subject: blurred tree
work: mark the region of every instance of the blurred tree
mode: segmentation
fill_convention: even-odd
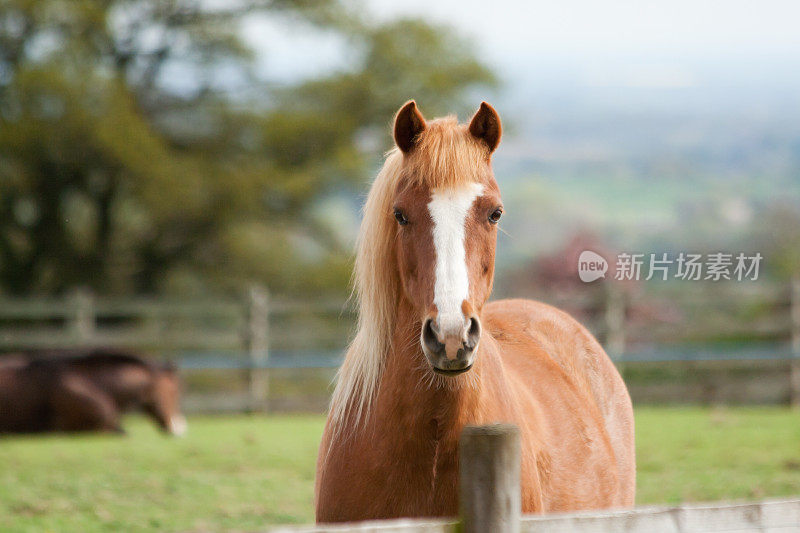
[[[393,112],[409,97],[418,98],[429,113],[463,109],[468,89],[495,81],[490,71],[475,58],[468,44],[449,30],[412,19],[374,25],[335,0],[241,0],[221,3],[186,0],[4,0],[0,8],[0,290],[16,294],[57,293],[80,283],[101,292],[155,292],[174,289],[220,290],[258,278],[279,293],[344,287],[349,271],[349,254],[334,230],[314,215],[320,200],[361,183],[379,151],[389,145],[384,132]],[[347,69],[274,90],[254,74],[253,53],[241,39],[241,22],[254,14],[266,14],[290,24],[310,24],[343,36],[355,58]],[[242,88],[259,97],[248,98]]]

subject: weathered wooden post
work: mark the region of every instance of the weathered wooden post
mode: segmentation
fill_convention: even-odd
[[[520,479],[520,462],[521,458],[519,429],[515,425],[503,424],[484,426],[466,426],[462,432],[459,445],[460,500],[460,510],[464,533],[518,533],[520,529],[521,512]]]
[[[247,319],[246,347],[248,355],[249,407],[250,411],[268,411],[269,380],[269,372],[267,367],[268,357],[268,330],[269,324],[268,293],[262,286],[253,285],[248,292]]]
[[[620,359],[625,351],[626,338],[625,331],[626,310],[623,291],[613,283],[606,283],[605,300],[605,312],[604,316],[606,329],[606,349],[609,356],[616,361]]]
[[[81,345],[89,344],[94,336],[96,324],[94,309],[93,295],[87,288],[78,288],[72,293],[71,300],[71,308],[72,312],[68,322],[70,334],[76,344]]]
[[[790,291],[791,335],[791,349],[792,351],[790,365],[790,401],[793,408],[800,409],[800,277],[796,277],[792,279]]]

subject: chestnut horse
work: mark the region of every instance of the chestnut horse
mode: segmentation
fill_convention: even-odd
[[[179,383],[176,371],[170,366],[162,366],[132,355],[116,352],[101,351],[79,354],[50,352],[46,354],[14,354],[0,358],[0,433],[23,433],[89,431],[123,432],[120,422],[121,413],[132,410],[140,410],[152,417],[162,430],[179,436],[186,430],[186,422],[179,409]]]
[[[318,523],[420,516],[450,516],[458,513],[458,438],[464,425],[509,422],[520,427],[522,446],[522,511],[528,513],[624,507],[635,503],[634,423],[630,398],[622,379],[603,349],[588,331],[567,314],[545,304],[524,300],[487,301],[493,284],[497,230],[503,207],[490,162],[501,136],[501,121],[493,108],[484,102],[467,127],[451,117],[426,122],[412,100],[402,107],[395,118],[394,133],[397,148],[390,152],[366,199],[354,275],[359,305],[358,329],[341,367],[319,453],[316,482],[316,516]]]

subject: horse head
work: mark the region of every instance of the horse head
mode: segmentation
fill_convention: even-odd
[[[394,252],[402,294],[419,319],[421,348],[434,371],[443,375],[455,375],[468,371],[473,365],[481,335],[480,312],[492,291],[498,222],[503,211],[499,190],[491,167],[491,155],[499,144],[502,124],[495,110],[484,101],[468,125],[459,125],[454,118],[444,118],[427,123],[414,102],[410,101],[401,108],[395,118],[394,139],[403,157],[392,199],[392,212],[385,214],[394,218]]]
[[[143,407],[146,412],[156,420],[162,430],[176,436],[182,436],[187,431],[187,422],[180,410],[180,382],[176,368],[172,364],[154,368],[151,382],[147,391]]]

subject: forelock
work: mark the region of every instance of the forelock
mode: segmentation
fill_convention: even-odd
[[[421,133],[413,150],[405,156],[403,176],[408,185],[421,185],[432,189],[458,187],[466,184],[485,181],[489,172],[489,162],[490,152],[486,146],[470,134],[466,125],[460,125],[455,117],[451,116],[429,122],[426,129]]]

